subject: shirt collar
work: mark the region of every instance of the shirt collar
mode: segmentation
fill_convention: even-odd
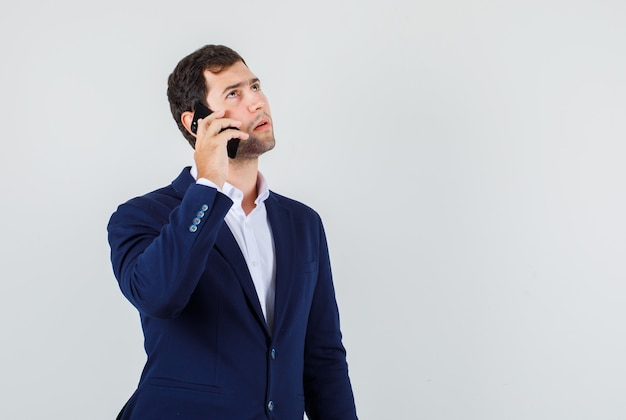
[[[269,187],[266,179],[259,170],[257,173],[257,187],[258,195],[255,201],[255,204],[258,205],[266,200],[269,196]],[[243,195],[240,190],[231,184],[225,181],[223,188],[221,190],[218,188],[219,191],[226,195],[234,201],[238,201],[241,202]],[[190,173],[197,182],[198,170],[194,161],[190,169]]]
[[[269,196],[269,188],[267,182],[265,178],[260,171],[259,173],[258,171],[257,180],[257,186],[258,196],[254,203],[258,205],[266,200]]]

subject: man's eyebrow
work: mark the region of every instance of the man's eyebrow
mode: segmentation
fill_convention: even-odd
[[[234,89],[240,88],[247,84],[248,86],[256,83],[260,81],[259,78],[252,78],[246,82],[244,81],[231,85],[228,86],[224,89],[222,94],[224,94],[228,91]]]

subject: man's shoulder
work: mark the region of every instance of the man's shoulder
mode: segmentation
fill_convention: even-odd
[[[173,203],[177,203],[181,201],[174,189],[172,185],[168,185],[133,198],[127,201],[127,204],[139,205],[142,203],[156,202],[163,203],[171,202]]]
[[[308,205],[302,202],[297,200],[277,193],[271,190],[268,200],[280,206],[287,208],[293,212],[318,219],[321,218],[320,217],[317,211]]]
[[[174,207],[180,203],[185,190],[193,181],[190,174],[188,168],[184,168],[182,172],[169,184],[158,188],[141,195],[136,196],[119,205],[118,209],[130,206],[143,208],[153,210],[155,206],[162,207]]]

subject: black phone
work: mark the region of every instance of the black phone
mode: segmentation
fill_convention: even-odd
[[[203,104],[199,102],[194,106],[194,113],[191,125],[191,129],[192,133],[196,134],[198,126],[198,120],[208,116],[213,112]],[[229,158],[233,159],[236,157],[238,149],[240,142],[240,138],[233,138],[228,141],[227,146],[227,153]],[[235,127],[228,127],[221,130],[221,132],[227,129],[239,129]]]

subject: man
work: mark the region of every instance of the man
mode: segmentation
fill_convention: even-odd
[[[326,241],[322,223],[317,213],[304,205],[268,190],[266,181],[258,171],[258,157],[275,146],[270,109],[258,79],[235,51],[223,46],[207,45],[181,60],[168,79],[168,93],[172,114],[184,136],[195,149],[193,166],[185,168],[170,185],[122,204],[110,219],[108,227],[112,266],[122,292],[140,313],[148,358],[137,389],[120,414],[119,419],[221,419],[225,420],[302,419],[305,411],[310,419],[356,419],[356,413],[341,334]],[[197,131],[191,129],[197,102],[215,111],[197,122]],[[235,159],[226,154],[229,139],[241,140]]]

